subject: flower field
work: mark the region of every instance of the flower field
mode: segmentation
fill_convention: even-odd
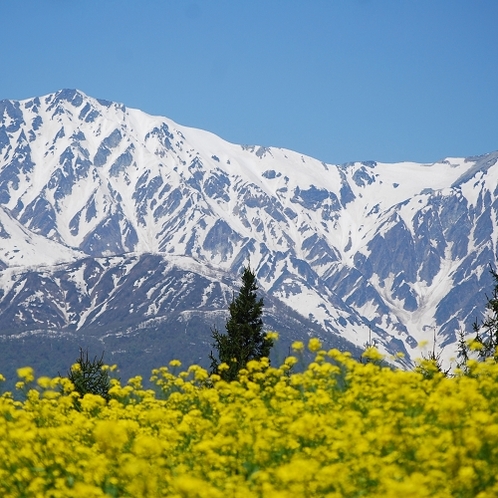
[[[0,496],[7,497],[224,497],[417,497],[498,497],[498,364],[470,362],[467,373],[446,377],[433,370],[429,361],[421,371],[402,371],[383,366],[375,350],[368,350],[362,363],[336,350],[322,351],[319,341],[311,339],[309,346],[316,359],[304,367],[298,360],[303,344],[295,343],[295,356],[289,357],[278,367],[269,366],[266,360],[250,362],[237,381],[229,383],[195,365],[183,370],[178,361],[152,372],[153,389],[144,389],[140,378],[131,379],[125,386],[114,380],[110,401],[88,394],[79,400],[67,378],[36,378],[31,368],[20,368],[16,394],[4,393],[0,398]]]

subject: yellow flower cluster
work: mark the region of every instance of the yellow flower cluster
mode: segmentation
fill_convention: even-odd
[[[437,372],[428,377],[421,373],[396,370],[382,365],[374,351],[368,351],[362,363],[352,359],[350,355],[336,350],[324,351],[319,341],[313,339],[307,346],[316,356],[308,366],[301,366],[295,357],[288,357],[278,369],[265,360],[250,362],[237,380],[230,384],[194,365],[175,374],[179,361],[153,371],[152,382],[156,389],[143,389],[141,377],[134,377],[125,386],[114,380],[110,401],[88,394],[75,403],[77,396],[67,378],[34,380],[32,369],[19,369],[25,400],[19,401],[8,392],[0,396],[0,495],[4,497],[187,497],[191,498],[314,497],[478,497],[498,497],[498,364],[471,362],[467,374],[447,378]],[[296,343],[293,350],[301,352],[305,345]]]

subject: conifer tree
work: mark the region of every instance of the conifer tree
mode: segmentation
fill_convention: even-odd
[[[456,363],[457,368],[466,373],[468,370],[467,364],[470,358],[470,350],[464,331],[460,330],[458,333],[458,337],[459,337],[457,345],[457,365]]]
[[[472,356],[473,350],[477,350],[478,360],[484,361],[489,358],[498,361],[498,273],[491,266],[490,271],[492,275],[495,283],[493,290],[492,297],[487,297],[487,301],[486,305],[487,311],[486,317],[479,322],[477,318],[473,324],[473,329],[475,333],[475,338],[471,341],[466,341],[464,332],[459,332],[458,351],[457,356],[458,360],[457,367],[463,371],[468,372],[467,362]]]
[[[256,293],[258,289],[255,275],[248,266],[244,268],[242,279],[242,286],[237,297],[233,299],[229,307],[230,316],[226,323],[226,334],[220,333],[215,327],[212,331],[213,346],[217,351],[217,358],[210,352],[211,366],[211,372],[220,374],[223,379],[228,381],[236,379],[240,369],[245,368],[247,363],[251,360],[269,356],[273,341],[265,336],[263,329],[262,313],[264,304],[262,298],[258,299]],[[218,368],[222,362],[228,365],[228,369],[219,371]]]
[[[498,359],[498,278],[498,274],[492,267],[490,271],[494,279],[495,284],[493,290],[492,297],[487,297],[487,302],[486,307],[488,312],[486,318],[479,323],[476,319],[473,325],[474,331],[476,334],[475,341],[480,344],[479,353],[480,360],[484,360],[490,358]]]
[[[109,371],[104,366],[104,352],[99,359],[96,355],[93,360],[90,360],[88,350],[85,351],[80,347],[80,355],[73,366],[68,373],[68,377],[72,382],[75,388],[82,398],[87,393],[98,395],[107,401],[110,399],[109,392],[111,385]]]

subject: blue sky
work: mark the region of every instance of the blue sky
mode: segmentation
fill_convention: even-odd
[[[117,101],[153,114],[166,116],[183,125],[206,129],[234,143],[286,147],[331,163],[360,160],[433,162],[448,156],[470,156],[498,150],[498,0],[55,0],[0,0],[0,99],[22,99],[47,94],[62,88],[77,88],[92,96]]]

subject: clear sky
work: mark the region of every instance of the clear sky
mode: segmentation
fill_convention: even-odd
[[[445,157],[478,155],[498,149],[498,0],[19,0],[0,0],[0,99],[22,99],[43,95],[65,88],[77,88],[94,97],[117,101],[156,115],[166,116],[181,124],[208,130],[233,143],[286,147],[331,163],[360,160],[433,162]]]

